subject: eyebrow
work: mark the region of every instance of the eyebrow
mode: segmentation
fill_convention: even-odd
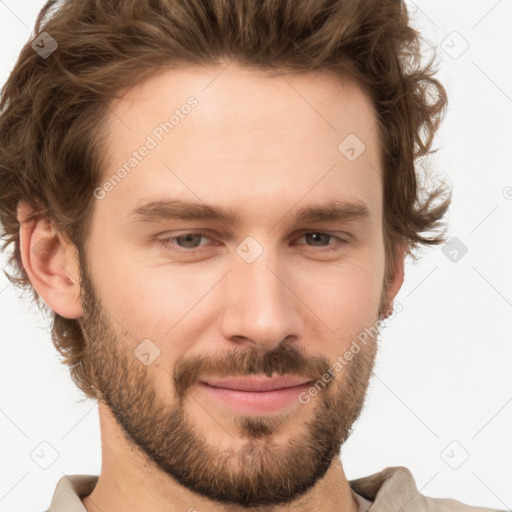
[[[155,222],[169,220],[206,220],[217,221],[229,225],[235,225],[240,224],[241,218],[234,210],[220,206],[177,200],[163,199],[148,202],[130,211],[128,215],[133,222]],[[371,215],[370,210],[366,204],[358,200],[339,200],[318,205],[308,206],[298,211],[295,218],[297,222],[317,222],[352,221],[369,219]],[[290,217],[291,213],[286,213],[281,220]]]

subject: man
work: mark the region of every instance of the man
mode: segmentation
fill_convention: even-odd
[[[407,71],[408,59],[419,56],[418,36],[410,26],[402,1],[323,1],[119,0],[108,2],[48,2],[36,22],[36,38],[23,50],[2,94],[0,125],[0,203],[6,243],[15,244],[12,261],[19,283],[32,289],[36,300],[54,313],[52,339],[70,367],[72,378],[85,395],[98,400],[102,441],[102,474],[64,476],[58,483],[49,511],[88,512],[264,510],[280,511],[489,510],[421,495],[408,469],[394,466],[366,478],[347,481],[339,453],[362,409],[377,350],[377,331],[393,310],[393,301],[404,280],[404,260],[417,245],[442,243],[443,234],[423,234],[440,226],[450,198],[433,205],[447,190],[429,190],[426,202],[415,203],[423,191],[416,183],[414,159],[428,153],[446,103],[445,92],[428,67]],[[429,104],[425,84],[439,92],[438,102]]]

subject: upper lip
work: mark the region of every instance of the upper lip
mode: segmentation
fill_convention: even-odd
[[[245,391],[266,391],[275,390],[302,385],[311,381],[312,380],[299,377],[289,376],[283,376],[281,377],[275,377],[271,378],[267,377],[248,377],[217,379],[209,379],[202,382],[214,387]]]

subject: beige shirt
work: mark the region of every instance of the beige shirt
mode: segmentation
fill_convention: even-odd
[[[429,498],[419,493],[411,473],[406,467],[389,467],[381,471],[369,476],[349,481],[350,486],[354,493],[360,507],[358,512],[364,512],[368,509],[372,512],[388,512],[392,511],[411,512],[497,512],[496,509],[469,506],[453,499]],[[58,481],[50,506],[45,512],[87,512],[80,499],[92,492],[99,476],[87,475],[66,475]]]

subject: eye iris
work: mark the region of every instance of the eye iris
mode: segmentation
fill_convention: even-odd
[[[195,241],[199,241],[203,235],[199,234],[186,234],[188,235],[183,235],[179,237],[175,238],[177,242],[184,239],[188,239],[190,241],[191,238],[197,240]],[[195,246],[193,247],[191,247],[187,245],[187,242],[185,242],[185,248],[194,248],[197,246],[193,244],[191,244]],[[183,244],[179,243],[180,246],[183,246],[181,245]]]
[[[309,233],[305,235],[307,237],[305,238],[318,237],[324,237],[324,239],[327,239],[327,242],[331,235],[319,233]],[[320,240],[316,239],[318,240],[314,240],[312,241],[317,242]]]

